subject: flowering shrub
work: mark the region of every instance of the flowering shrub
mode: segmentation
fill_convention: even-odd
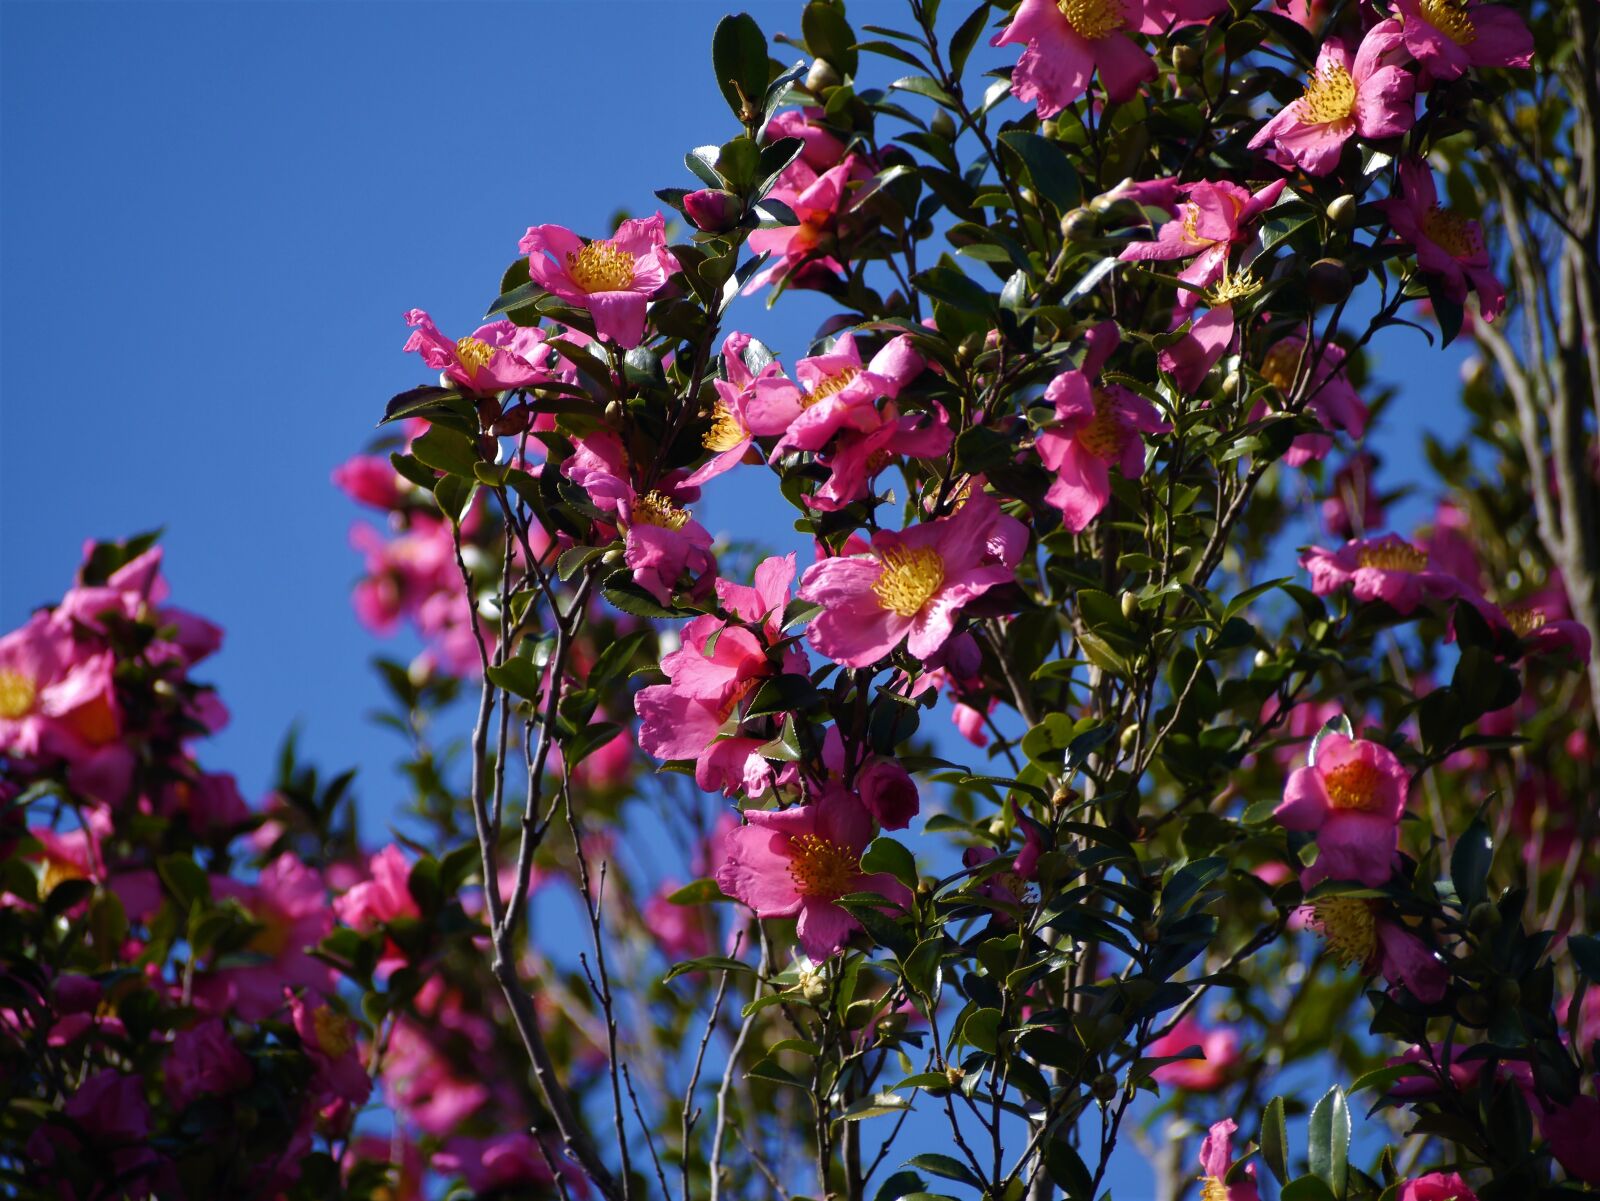
[[[92,545],[67,594],[0,641],[0,952],[5,956],[0,1169],[17,1195],[45,1197],[957,1197],[1096,1201],[1142,1160],[1168,1198],[1423,1201],[1575,1196],[1600,1184],[1596,763],[1600,605],[1598,7],[1411,0],[1376,6],[1163,0],[1023,0],[942,16],[937,0],[911,0],[907,28],[852,25],[843,3],[810,0],[796,35],[770,40],[748,14],[718,24],[711,56],[734,136],[686,156],[695,183],[612,231],[530,226],[477,330],[455,339],[416,309],[407,345],[436,376],[388,403],[383,443],[334,475],[384,526],[357,525],[357,613],[379,634],[410,622],[427,646],[413,663],[380,662],[413,796],[403,836],[377,849],[357,843],[349,773],[326,779],[286,748],[277,783],[258,806],[195,757],[227,712],[192,674],[221,641],[216,626],[168,605],[152,539]],[[1461,383],[1470,432],[1394,476],[1368,443],[1391,410],[1439,400],[1385,395],[1368,374],[1377,337],[1475,345]],[[726,477],[790,506],[804,552],[719,541],[693,511]],[[815,290],[833,306],[813,344],[778,354],[738,327],[740,305]],[[1438,506],[1422,529],[1386,527],[1409,489]]]

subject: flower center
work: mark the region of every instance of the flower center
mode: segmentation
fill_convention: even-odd
[[[1214,1176],[1205,1176],[1201,1182],[1201,1201],[1229,1201],[1228,1189],[1221,1178]]]
[[[803,395],[800,399],[801,410],[808,409],[822,400],[843,390],[861,374],[861,367],[848,367],[817,382],[810,392]]]
[[[1383,774],[1373,765],[1361,760],[1351,760],[1324,774],[1323,781],[1331,803],[1335,809],[1343,811],[1374,812],[1382,807],[1381,787],[1384,779]]]
[[[734,682],[719,708],[719,722],[726,722],[732,715],[737,706],[748,696],[761,681],[761,677],[753,676]]]
[[[627,290],[634,281],[634,255],[607,242],[589,242],[579,252],[567,254],[567,271],[570,278],[587,293]]]
[[[739,445],[750,436],[739,418],[723,401],[717,400],[714,411],[712,428],[703,436],[703,446],[707,449],[719,453],[728,451]]]
[[[1482,252],[1481,236],[1476,222],[1448,209],[1433,205],[1421,220],[1422,231],[1429,239],[1454,258],[1463,259],[1475,257]]]
[[[1546,614],[1534,608],[1513,608],[1502,610],[1507,622],[1518,637],[1525,638],[1545,625],[1548,620]]]
[[[1356,99],[1356,89],[1351,76],[1342,65],[1331,63],[1310,77],[1299,104],[1299,114],[1302,120],[1311,124],[1328,124],[1348,119],[1354,110]]]
[[[649,525],[676,531],[681,529],[690,519],[691,514],[687,509],[674,506],[666,495],[658,490],[652,490],[634,501],[632,508],[632,521],[634,525]]]
[[[312,1018],[319,1049],[331,1058],[338,1058],[349,1052],[355,1044],[353,1023],[330,1007],[324,1006],[313,1011]]]
[[[79,866],[71,861],[52,857],[45,860],[43,864],[38,889],[38,895],[46,899],[56,887],[70,880],[87,879],[87,873]]]
[[[1363,547],[1358,552],[1357,559],[1360,567],[1391,571],[1418,572],[1425,570],[1428,564],[1428,557],[1426,553],[1403,541],[1396,540]]]
[[[1101,389],[1095,389],[1093,393],[1094,415],[1076,434],[1077,441],[1094,455],[1107,460],[1118,458],[1129,433],[1126,423],[1118,412],[1113,399]]]
[[[1377,947],[1376,920],[1372,904],[1368,899],[1353,897],[1327,897],[1313,903],[1312,921],[1326,940],[1329,953],[1344,967],[1364,965],[1373,958]]]
[[[37,688],[32,678],[20,672],[9,669],[0,669],[0,719],[13,720],[20,719],[32,711],[37,694]]]
[[[887,449],[879,449],[871,453],[866,460],[865,470],[868,477],[874,477],[879,474],[893,463],[896,456]]]
[[[256,920],[262,923],[262,928],[252,936],[247,945],[248,949],[271,959],[277,959],[287,947],[290,939],[290,928],[287,922],[273,917],[256,914]]]
[[[1207,300],[1214,306],[1231,303],[1237,300],[1246,299],[1260,291],[1262,285],[1249,270],[1242,270],[1236,274],[1226,274],[1206,294]]]
[[[1284,340],[1275,344],[1266,355],[1260,368],[1263,378],[1285,396],[1292,389],[1302,355],[1302,344],[1288,340]]]
[[[931,548],[916,548],[894,547],[881,554],[882,568],[872,588],[882,608],[904,617],[916,616],[944,582],[944,564],[938,552]]]
[[[1079,36],[1088,40],[1100,40],[1126,27],[1127,22],[1120,0],[1057,0],[1059,10]]]
[[[472,375],[485,368],[493,358],[495,348],[480,339],[471,336],[458,339],[456,343],[456,352],[458,360],[463,368]]]
[[[789,868],[793,880],[800,892],[807,897],[831,900],[849,891],[860,873],[859,857],[844,846],[814,834],[805,834],[791,837],[789,845],[791,853]]]
[[[1470,45],[1477,38],[1477,31],[1469,13],[1467,0],[1421,0],[1420,8],[1424,19],[1458,45]]]

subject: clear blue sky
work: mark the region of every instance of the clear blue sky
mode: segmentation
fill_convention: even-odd
[[[357,511],[328,484],[332,467],[365,444],[386,397],[426,378],[418,360],[401,354],[406,308],[426,307],[447,331],[473,327],[527,225],[549,221],[598,232],[616,207],[652,210],[654,188],[690,185],[682,153],[736,132],[709,72],[709,36],[726,3],[70,3],[0,0],[0,629],[11,629],[68,583],[83,541],[163,525],[175,602],[224,623],[229,640],[209,670],[235,718],[202,753],[207,767],[236,771],[247,796],[261,796],[284,728],[300,720],[303,750],[330,768],[359,765],[367,831],[378,837],[402,788],[390,771],[399,746],[363,716],[382,699],[366,663],[378,651],[408,655],[411,647],[380,644],[355,622],[347,592],[359,566],[346,537]],[[1378,371],[1407,390],[1380,442],[1393,485],[1420,467],[1420,429],[1456,429],[1454,363],[1402,331],[1378,341]],[[746,538],[789,530],[790,518],[767,486],[732,475],[710,488],[700,515],[711,529]],[[732,319],[793,359],[827,310],[816,296],[789,294],[773,313],[752,299]],[[800,1],[752,5],[765,30],[797,32]],[[855,24],[899,20],[898,1],[850,5]]]

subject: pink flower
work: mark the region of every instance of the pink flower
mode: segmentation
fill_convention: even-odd
[[[1148,32],[1152,21],[1144,0],[1069,0],[1061,5],[1052,0],[1022,0],[1009,25],[990,41],[993,46],[1026,43],[1011,76],[1011,93],[1025,103],[1034,102],[1039,118],[1050,118],[1085,94],[1097,69],[1108,100],[1117,104],[1133,98],[1141,84],[1156,77],[1156,68],[1148,52],[1134,40],[1135,33]]]
[[[646,927],[667,959],[677,961],[705,956],[711,952],[711,935],[708,926],[706,906],[676,904],[668,898],[680,885],[678,881],[668,878],[648,900],[641,912]]]
[[[26,1144],[25,1157],[33,1162],[35,1172],[44,1169],[50,1175],[30,1179],[34,1185],[56,1184],[58,1197],[73,1201],[79,1196],[69,1180],[77,1176],[79,1167],[100,1162],[113,1177],[124,1196],[172,1195],[165,1190],[176,1189],[176,1181],[158,1179],[171,1169],[149,1145],[153,1121],[141,1078],[106,1069],[88,1078],[61,1107],[66,1122],[46,1121],[37,1127]],[[101,1179],[85,1197],[106,1197]]]
[[[1329,954],[1344,967],[1356,966],[1364,975],[1382,974],[1391,984],[1404,986],[1424,1004],[1436,1004],[1444,998],[1449,982],[1448,968],[1424,942],[1387,916],[1379,901],[1363,897],[1340,895],[1322,897],[1304,908],[1308,925],[1325,938]],[[1302,873],[1302,883],[1309,888],[1312,882],[1307,873]]]
[[[410,865],[398,845],[390,844],[373,855],[369,862],[370,878],[354,885],[341,896],[334,898],[333,909],[340,922],[364,933],[379,924],[402,918],[420,918],[420,912],[409,890]]]
[[[207,1018],[176,1034],[165,1062],[165,1071],[168,1096],[175,1108],[181,1110],[201,1096],[221,1096],[237,1091],[250,1083],[253,1073],[249,1060],[242,1054],[229,1034],[225,1023],[220,1018]]]
[[[801,110],[789,110],[776,114],[767,124],[764,135],[765,141],[772,142],[789,137],[797,138],[804,143],[799,158],[815,171],[825,171],[839,163],[845,154],[845,145],[831,132],[818,123],[825,115],[823,108],[812,107]]]
[[[1151,1057],[1165,1057],[1182,1054],[1191,1047],[1200,1046],[1202,1054],[1198,1059],[1189,1059],[1157,1067],[1152,1074],[1157,1081],[1192,1091],[1215,1091],[1225,1084],[1239,1059],[1238,1035],[1230,1028],[1206,1029],[1192,1013],[1184,1015],[1168,1033],[1150,1043],[1144,1054]]]
[[[1397,0],[1396,6],[1403,22],[1405,47],[1434,79],[1455,79],[1471,67],[1530,67],[1534,48],[1533,38],[1522,18],[1510,7],[1475,3],[1470,0]]]
[[[257,962],[213,970],[195,982],[195,994],[214,1012],[230,1008],[244,1021],[259,1021],[272,1015],[282,1004],[284,986],[311,988],[330,996],[336,989],[335,971],[306,952],[330,931],[333,917],[320,873],[287,852],[264,867],[254,886],[226,877],[212,876],[212,892],[219,899],[236,898],[262,927],[246,948]]]
[[[1450,1087],[1458,1090],[1470,1087],[1479,1076],[1482,1061],[1462,1061],[1461,1054],[1470,1049],[1467,1045],[1455,1044],[1448,1047],[1442,1046],[1434,1048],[1431,1059],[1425,1047],[1413,1045],[1399,1056],[1390,1058],[1387,1062],[1388,1066],[1409,1065],[1415,1064],[1423,1066],[1424,1072],[1401,1076],[1388,1090],[1388,1096],[1404,1098],[1430,1098],[1439,1096],[1443,1092],[1433,1066],[1435,1060],[1442,1061],[1448,1051],[1450,1062],[1445,1074]]]
[[[818,462],[829,470],[829,477],[815,493],[806,498],[808,505],[823,511],[834,511],[867,496],[873,480],[900,455],[928,459],[946,456],[953,442],[947,416],[941,408],[932,419],[926,414],[898,414],[898,407],[891,401],[885,404],[877,426],[866,432],[847,430],[840,434],[833,449],[819,454]]]
[[[755,395],[748,407],[752,430],[784,433],[771,454],[772,462],[791,450],[818,451],[843,430],[871,431],[884,423],[875,402],[897,397],[902,387],[923,370],[925,363],[905,334],[890,340],[864,367],[853,333],[840,335],[828,353],[801,359],[796,366],[797,383],[780,376],[755,382]]]
[[[798,224],[751,231],[747,242],[753,252],[771,254],[770,264],[750,280],[743,292],[748,295],[770,282],[783,281],[789,286],[804,288],[830,285],[845,267],[833,254],[839,242],[838,231],[847,218],[851,185],[859,185],[873,178],[873,167],[862,155],[852,154],[820,174],[803,156],[786,167],[768,198],[787,205],[798,218]]]
[[[498,320],[480,327],[470,335],[453,341],[442,334],[425,311],[413,308],[404,317],[413,330],[404,347],[404,352],[418,352],[429,367],[441,371],[468,392],[493,393],[527,387],[552,378],[551,352],[544,344],[545,334],[542,329],[518,326],[508,320]]]
[[[1460,1176],[1454,1173],[1432,1173],[1413,1179],[1409,1179],[1401,1183],[1398,1194],[1398,1201],[1478,1201],[1477,1195],[1471,1190]]]
[[[855,785],[861,800],[874,819],[886,830],[905,829],[920,810],[920,802],[917,786],[905,768],[896,760],[874,757],[856,774]]]
[[[1306,873],[1309,883],[1332,879],[1357,881],[1378,888],[1389,881],[1398,844],[1398,824],[1407,803],[1409,775],[1394,753],[1377,743],[1330,732],[1316,746],[1314,762],[1293,771],[1286,782],[1283,800],[1273,814],[1286,829],[1317,833],[1318,860]]]
[[[1202,1195],[1209,1201],[1259,1201],[1254,1164],[1246,1165],[1242,1178],[1231,1184],[1227,1183],[1227,1178],[1234,1164],[1231,1147],[1232,1137],[1238,1127],[1232,1119],[1224,1119],[1211,1126],[1201,1145],[1199,1160],[1203,1172]]]
[[[1600,1129],[1600,1097],[1578,1093],[1567,1105],[1545,1104],[1533,1099],[1533,1107],[1538,1117],[1540,1131],[1549,1144],[1552,1155],[1572,1179],[1593,1185],[1600,1185],[1600,1139],[1595,1138]]]
[[[1351,539],[1335,552],[1312,546],[1299,560],[1311,575],[1314,594],[1326,596],[1348,585],[1355,600],[1364,602],[1383,601],[1402,616],[1408,616],[1427,601],[1451,598],[1462,594],[1465,586],[1454,577],[1430,569],[1427,553],[1393,533],[1378,538]]]
[[[1321,501],[1319,507],[1324,526],[1337,537],[1348,539],[1384,523],[1386,519],[1386,508],[1374,485],[1378,463],[1375,457],[1365,450],[1350,457],[1333,476],[1331,494]]]
[[[1547,599],[1542,605],[1537,598],[1531,598],[1531,603],[1502,607],[1493,604],[1482,598],[1469,595],[1465,597],[1491,626],[1514,633],[1518,637],[1529,654],[1562,656],[1580,665],[1586,665],[1592,656],[1591,632],[1580,622],[1559,617],[1566,609],[1564,598],[1556,604]]]
[[[1470,530],[1471,522],[1468,512],[1453,500],[1443,500],[1437,505],[1433,522],[1419,531],[1419,543],[1426,551],[1430,566],[1457,579],[1471,592],[1483,592],[1484,574]]]
[[[550,224],[530,227],[518,246],[529,258],[530,277],[554,295],[591,313],[598,337],[626,350],[638,346],[644,338],[647,301],[661,290],[671,276],[682,268],[666,245],[664,219],[659,212],[649,218],[624,220],[611,238],[586,242],[565,227]]]
[[[1055,404],[1055,424],[1040,432],[1035,444],[1042,461],[1058,476],[1044,498],[1063,513],[1063,523],[1069,531],[1080,532],[1103,510],[1110,497],[1109,470],[1114,464],[1126,478],[1139,478],[1146,467],[1142,434],[1166,432],[1170,427],[1148,401],[1118,384],[1097,384],[1102,367],[1121,339],[1114,323],[1105,321],[1088,332],[1088,348],[1080,368],[1058,375],[1048,387],[1044,396]]]
[[[442,1171],[461,1174],[475,1194],[486,1194],[509,1190],[520,1191],[534,1185],[540,1192],[549,1192],[555,1183],[545,1158],[561,1166],[560,1152],[552,1149],[542,1152],[533,1135],[519,1132],[481,1137],[459,1136],[452,1138],[433,1157],[433,1165]],[[561,1173],[569,1190],[578,1198],[587,1198],[588,1181],[573,1170],[563,1167]]]
[[[329,1005],[319,1002],[309,1002],[285,989],[293,1024],[305,1051],[316,1067],[312,1086],[329,1099],[337,1099],[359,1107],[371,1093],[371,1080],[361,1062],[357,1041],[357,1027],[353,1020]]]
[[[665,606],[671,605],[673,594],[682,589],[697,597],[709,592],[716,570],[711,535],[665,492],[655,489],[641,496],[635,495],[624,500],[620,514],[625,532],[624,560],[636,582]]]
[[[1229,182],[1200,182],[1183,186],[1182,192],[1188,199],[1179,205],[1178,216],[1160,226],[1155,241],[1132,243],[1123,249],[1119,257],[1126,261],[1194,260],[1178,274],[1178,278],[1196,288],[1208,288],[1223,277],[1232,246],[1248,241],[1252,233],[1246,228],[1277,200],[1287,182],[1279,179],[1254,193]],[[1186,289],[1178,294],[1179,309],[1193,307],[1196,296]]]
[[[753,372],[749,360],[752,340],[748,334],[733,332],[724,341],[722,354],[726,378],[711,381],[718,395],[711,428],[704,436],[703,445],[715,455],[686,479],[685,484],[698,486],[731,469],[744,459],[754,443],[754,437],[782,434],[788,427],[788,421],[764,421],[752,412],[757,386],[765,382],[785,381],[781,367],[775,359],[769,359]]]
[[[1311,175],[1326,175],[1335,169],[1344,143],[1354,135],[1371,140],[1397,136],[1413,125],[1415,80],[1403,67],[1391,64],[1404,37],[1399,21],[1385,19],[1368,32],[1354,57],[1340,40],[1331,37],[1321,48],[1316,67],[1301,98],[1283,108],[1261,128],[1248,144],[1253,150],[1271,142],[1275,149],[1270,156],[1281,164],[1298,166]]]
[[[1270,348],[1262,360],[1261,373],[1285,399],[1293,395],[1298,374],[1310,370],[1304,393],[1307,398],[1306,412],[1316,417],[1328,431],[1344,431],[1357,439],[1364,434],[1369,414],[1368,408],[1356,392],[1345,371],[1346,351],[1335,343],[1325,343],[1318,359],[1307,368],[1301,361],[1308,357],[1303,339],[1291,337],[1281,339]],[[1296,436],[1284,459],[1289,466],[1300,467],[1311,461],[1323,459],[1334,444],[1331,434],[1309,433]],[[1252,413],[1252,420],[1259,420],[1266,410],[1264,405]]]
[[[834,790],[805,806],[779,811],[747,811],[746,825],[729,834],[728,857],[715,874],[722,890],[752,908],[759,918],[798,916],[797,935],[805,954],[820,960],[836,953],[859,924],[833,901],[851,892],[873,892],[883,896],[889,905],[910,905],[910,892],[890,875],[862,873],[859,857],[872,837],[872,820],[863,805],[841,790]]]
[[[387,458],[375,455],[357,455],[335,468],[331,478],[335,486],[359,503],[386,511],[397,508],[402,496],[401,485],[402,481]]]
[[[1160,368],[1174,377],[1174,381],[1183,393],[1192,394],[1198,391],[1207,374],[1234,342],[1236,327],[1233,302],[1208,293],[1208,301],[1214,301],[1206,314],[1195,321],[1181,340],[1161,350],[1157,358]]]
[[[681,202],[685,216],[695,228],[705,232],[720,233],[732,229],[738,222],[742,214],[742,209],[738,198],[730,193],[719,189],[701,189],[683,195]]]
[[[1028,538],[1025,525],[1001,512],[998,503],[975,483],[969,497],[953,515],[912,526],[903,532],[880,531],[873,535],[872,554],[831,557],[813,564],[802,576],[800,598],[824,606],[808,629],[808,640],[821,655],[850,667],[870,666],[905,641],[911,654],[923,659],[937,651],[951,635],[961,608],[992,588],[1011,582]]]
[[[1469,287],[1476,292],[1483,319],[1492,323],[1504,308],[1505,290],[1494,273],[1478,223],[1440,205],[1432,173],[1425,162],[1417,159],[1403,160],[1399,167],[1401,195],[1381,201],[1397,235],[1413,246],[1420,272],[1440,276],[1442,292],[1455,303],[1464,303]]]

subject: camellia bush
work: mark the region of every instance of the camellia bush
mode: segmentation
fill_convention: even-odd
[[[717,24],[709,57],[731,117],[648,209],[608,230],[529,226],[475,329],[407,313],[420,384],[388,402],[379,444],[335,476],[382,523],[358,525],[357,612],[377,632],[410,627],[427,647],[412,663],[380,661],[411,800],[389,846],[359,843],[350,773],[327,777],[285,748],[277,780],[258,804],[197,758],[227,712],[201,678],[222,631],[168,602],[152,538],[91,545],[65,594],[0,640],[0,1168],[8,1195],[31,1198],[982,1199],[1197,1197],[1204,1201],[1507,1201],[1587,1195],[1600,1185],[1600,804],[1592,630],[1600,626],[1600,4],[1455,0],[1025,0],[949,10],[922,0],[884,26],[812,0],[777,37],[743,14]],[[744,311],[818,292],[830,313],[809,344],[771,348],[742,330]],[[740,486],[799,535],[750,522],[721,542],[695,516],[701,492]],[[1456,405],[1460,439],[1397,463],[1384,422]],[[1372,345],[1438,360],[1430,387],[1396,396],[1368,375]],[[1431,506],[1422,528],[1394,530],[1385,514],[1409,498]]]

